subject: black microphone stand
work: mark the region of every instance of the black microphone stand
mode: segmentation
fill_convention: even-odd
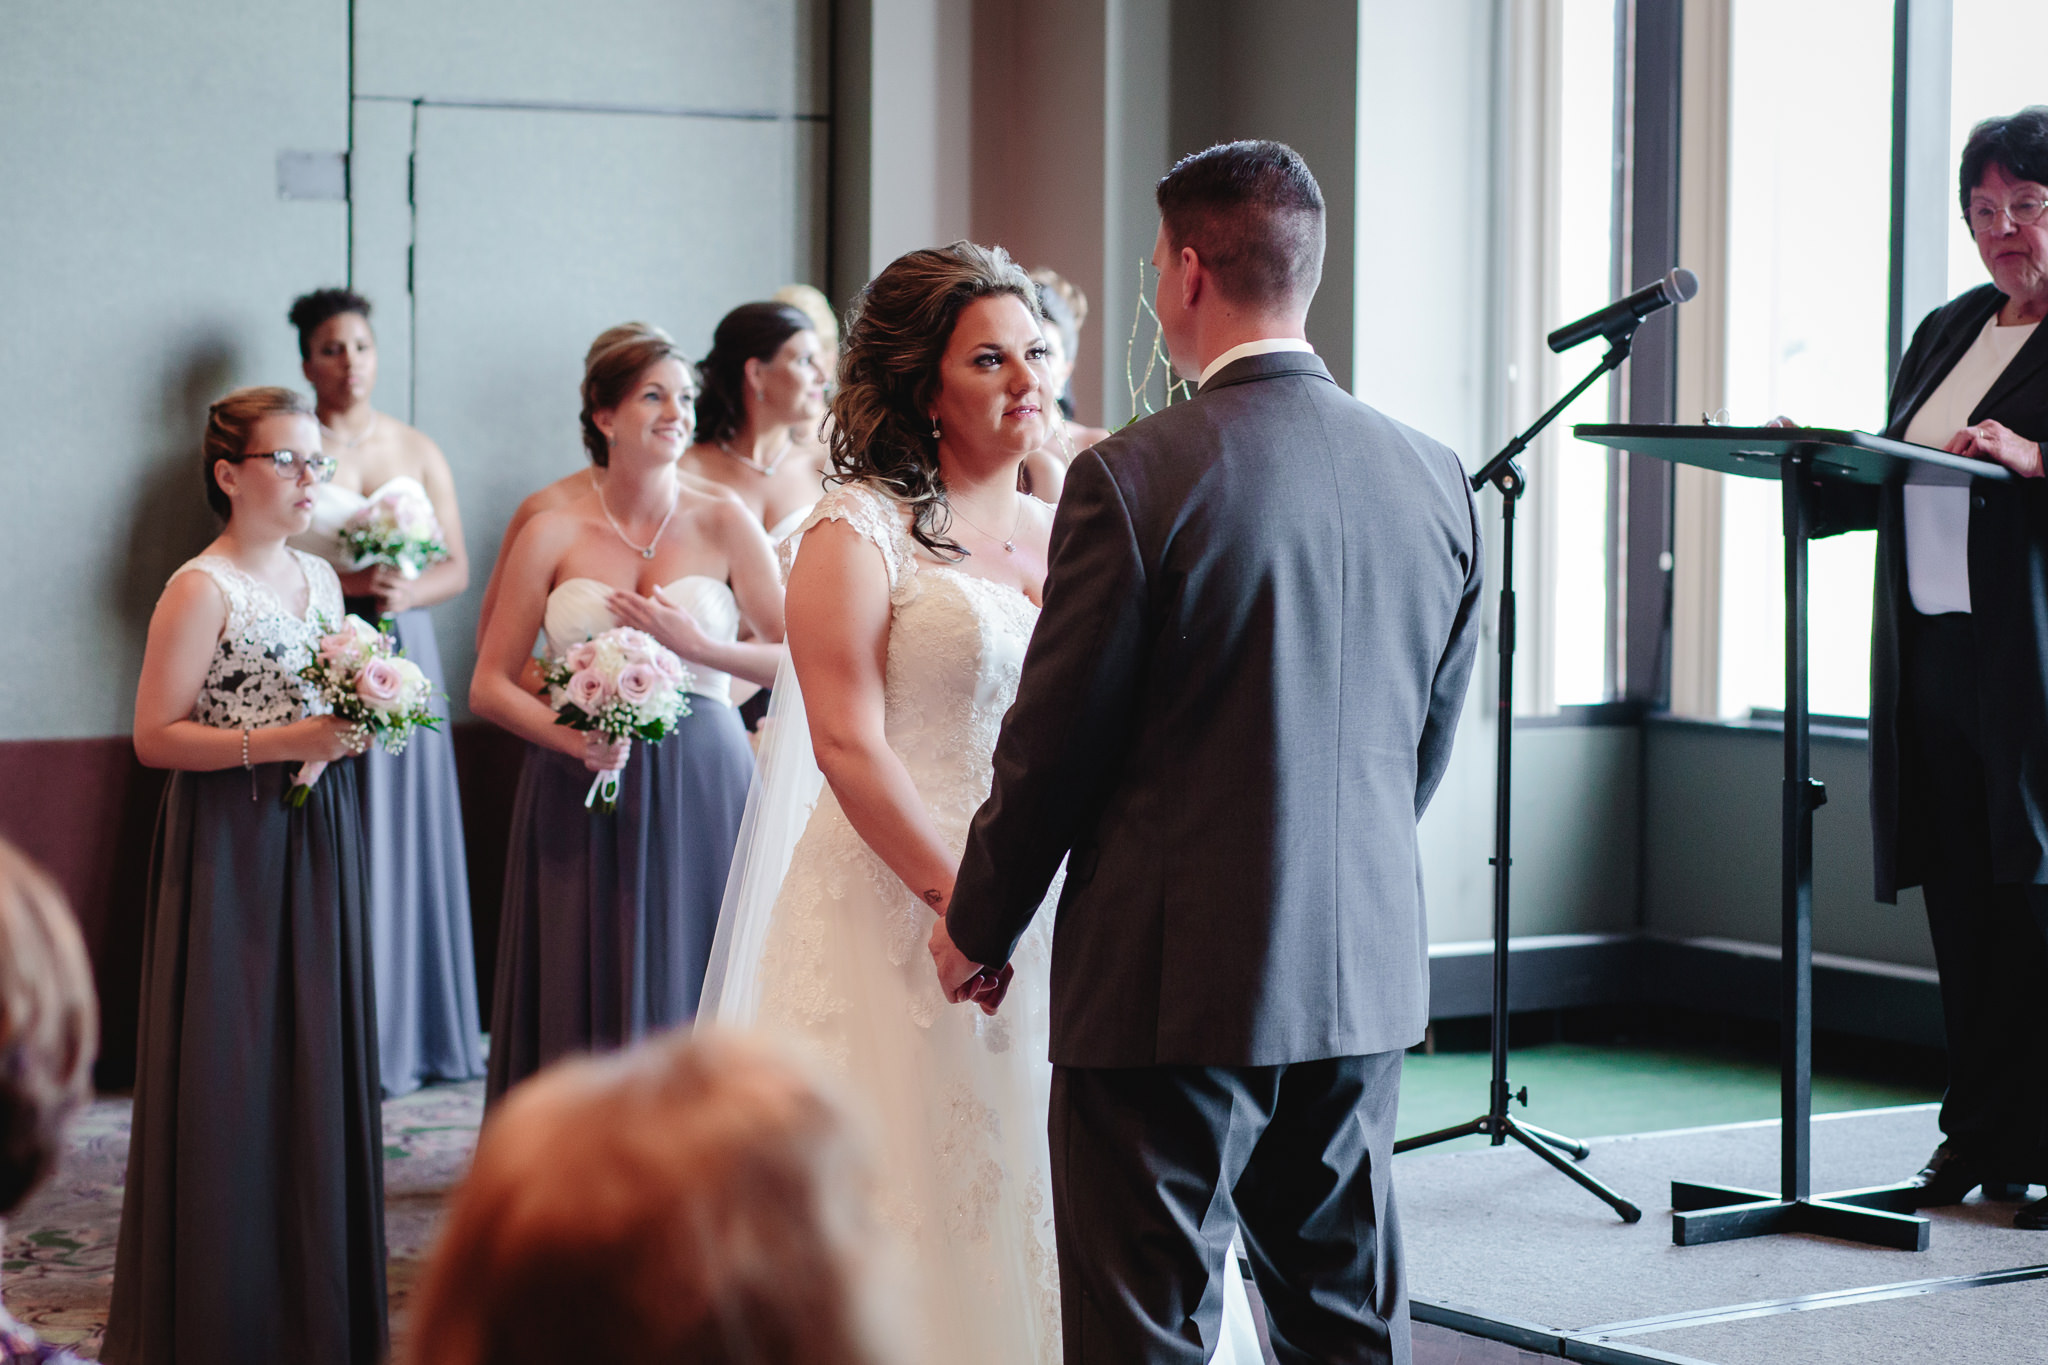
[[[1611,346],[1597,367],[1469,479],[1475,491],[1491,483],[1501,494],[1502,550],[1498,624],[1497,781],[1495,816],[1492,1003],[1491,1008],[1491,1079],[1488,1112],[1466,1123],[1396,1142],[1394,1152],[1399,1153],[1471,1135],[1487,1134],[1496,1148],[1512,1137],[1612,1207],[1627,1224],[1641,1220],[1641,1209],[1558,1155],[1563,1152],[1582,1162],[1590,1153],[1583,1143],[1527,1123],[1508,1112],[1511,1098],[1527,1105],[1527,1087],[1511,1093],[1507,1072],[1509,1017],[1508,984],[1510,905],[1509,891],[1513,681],[1516,616],[1514,584],[1514,531],[1517,502],[1526,490],[1526,479],[1516,460],[1540,432],[1602,376],[1615,370],[1628,358],[1639,318],[1607,336]]]

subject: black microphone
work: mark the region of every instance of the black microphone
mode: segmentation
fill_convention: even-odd
[[[1644,318],[1666,307],[1692,299],[1698,293],[1698,281],[1693,272],[1678,266],[1662,278],[1609,305],[1555,330],[1548,335],[1547,343],[1552,352],[1563,352],[1597,336],[1612,340],[1620,334],[1632,331]]]

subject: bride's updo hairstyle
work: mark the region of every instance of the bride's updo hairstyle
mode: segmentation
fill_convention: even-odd
[[[963,556],[963,548],[945,537],[951,523],[929,413],[939,387],[939,365],[962,311],[976,300],[1009,295],[1019,299],[1035,320],[1042,317],[1034,284],[1001,247],[985,247],[963,240],[945,247],[908,252],[890,264],[864,288],[855,303],[840,364],[840,386],[831,405],[831,478],[837,482],[866,481],[880,486],[912,509],[911,535],[934,553]]]
[[[607,329],[594,340],[586,354],[585,373],[581,388],[582,404],[580,419],[583,442],[592,462],[600,468],[608,466],[610,444],[593,419],[597,413],[613,409],[623,402],[648,368],[665,360],[676,359],[694,382],[696,371],[667,331],[647,323],[629,322]]]
[[[311,400],[293,389],[268,386],[237,389],[210,405],[202,446],[204,487],[208,504],[224,521],[232,514],[231,502],[214,475],[215,464],[222,459],[234,463],[244,455],[251,432],[262,418],[279,415],[315,417],[315,409]]]
[[[796,333],[815,329],[810,317],[794,306],[778,302],[750,302],[736,307],[721,320],[714,333],[712,349],[700,364],[701,388],[695,407],[697,439],[714,444],[731,440],[745,420],[746,363],[750,360],[769,360]]]

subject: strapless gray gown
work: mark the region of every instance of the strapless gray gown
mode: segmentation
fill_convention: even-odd
[[[617,811],[606,815],[583,806],[593,776],[579,760],[533,746],[528,751],[514,802],[495,982],[487,1102],[554,1060],[572,1053],[609,1050],[694,1017],[752,772],[752,755],[740,717],[732,707],[693,697],[693,712],[659,745],[636,744],[622,776]]]
[[[402,754],[392,757],[374,746],[363,760],[362,816],[370,879],[371,942],[379,1010],[377,1030],[384,1095],[410,1094],[427,1081],[469,1080],[484,1074],[464,836],[454,752],[448,726],[445,679],[429,612],[416,608],[395,617],[395,634],[407,657],[422,668],[437,690],[435,708],[444,721],[441,732],[417,731]],[[374,604],[351,599],[351,609],[375,622]]]

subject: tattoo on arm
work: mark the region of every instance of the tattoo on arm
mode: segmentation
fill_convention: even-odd
[[[937,889],[928,889],[922,893],[922,897],[927,903],[936,908],[942,903],[943,897]]]

